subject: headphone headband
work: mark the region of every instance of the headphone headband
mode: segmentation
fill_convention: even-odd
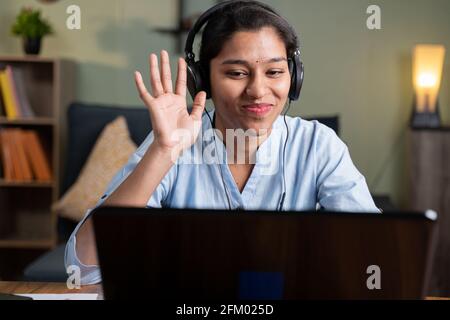
[[[283,19],[274,9],[267,5],[262,3],[257,2],[245,1],[228,0],[219,3],[205,11],[196,21],[194,25],[189,32],[187,38],[185,45],[185,54],[187,59],[194,59],[195,55],[193,52],[193,46],[196,34],[200,31],[202,27],[206,24],[212,15],[227,6],[234,3],[246,3],[257,6]],[[297,41],[297,36],[295,31],[291,25],[285,20],[289,28]],[[297,48],[298,50],[298,43]]]

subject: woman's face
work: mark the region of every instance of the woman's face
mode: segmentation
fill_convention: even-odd
[[[272,27],[265,27],[257,31],[238,31],[224,45],[219,55],[212,60],[210,65],[211,75],[211,92],[216,111],[216,127],[220,129],[254,129],[259,136],[269,133],[273,123],[282,111],[287,99],[290,87],[290,77],[286,54],[286,48],[284,43]]]

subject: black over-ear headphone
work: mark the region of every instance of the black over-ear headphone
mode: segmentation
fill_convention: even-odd
[[[187,36],[185,47],[185,58],[187,65],[187,83],[188,89],[193,99],[199,91],[206,91],[208,100],[211,97],[210,86],[207,82],[209,78],[202,69],[200,61],[195,61],[195,55],[193,52],[193,45],[195,36],[208,21],[212,15],[226,7],[237,2],[240,2],[244,4],[258,6],[264,9],[270,13],[282,18],[274,9],[262,3],[254,1],[242,1],[229,0],[220,3],[210,8],[199,17]],[[304,77],[304,67],[301,60],[299,47],[297,46],[292,56],[288,58],[289,69],[291,76],[291,84],[288,97],[291,101],[295,101],[299,99]],[[298,38],[295,31],[288,23],[288,25],[296,39]]]

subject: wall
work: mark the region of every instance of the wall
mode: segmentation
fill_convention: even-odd
[[[366,177],[372,193],[390,193],[397,204],[405,205],[406,201],[407,182],[406,175],[407,164],[406,149],[408,119],[410,114],[413,94],[411,78],[411,50],[416,43],[443,43],[450,51],[450,0],[338,0],[277,0],[266,2],[271,4],[292,23],[300,35],[306,74],[301,100],[292,105],[290,115],[317,115],[340,114],[342,122],[342,136],[349,147],[355,164]],[[77,80],[78,86],[77,96],[80,101],[125,105],[141,105],[134,88],[133,71],[137,69],[148,72],[147,59],[148,53],[167,49],[175,57],[180,54],[174,52],[176,43],[172,37],[153,32],[151,28],[174,27],[177,20],[177,0],[87,0],[61,1],[47,6],[32,0],[2,0],[0,6],[0,54],[21,54],[20,41],[9,34],[9,28],[16,14],[24,4],[42,8],[44,14],[54,25],[57,34],[45,40],[42,55],[67,57],[76,60],[79,64]],[[446,123],[450,123],[450,61],[447,53],[440,98],[442,117]],[[71,4],[78,4],[82,10],[82,31],[70,31],[65,27],[66,9]],[[366,8],[371,4],[380,5],[382,12],[382,30],[371,31],[366,28]],[[215,1],[209,0],[188,0],[186,10],[190,13],[206,8]]]

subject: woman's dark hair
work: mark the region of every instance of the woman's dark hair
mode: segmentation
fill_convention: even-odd
[[[294,31],[286,20],[265,8],[268,6],[257,1],[250,1],[240,0],[232,2],[212,15],[204,28],[201,41],[199,58],[201,67],[205,76],[209,81],[210,69],[210,61],[219,55],[225,43],[238,31],[257,31],[264,27],[273,27],[285,44],[287,57],[292,57],[294,52],[298,46],[297,37]]]

